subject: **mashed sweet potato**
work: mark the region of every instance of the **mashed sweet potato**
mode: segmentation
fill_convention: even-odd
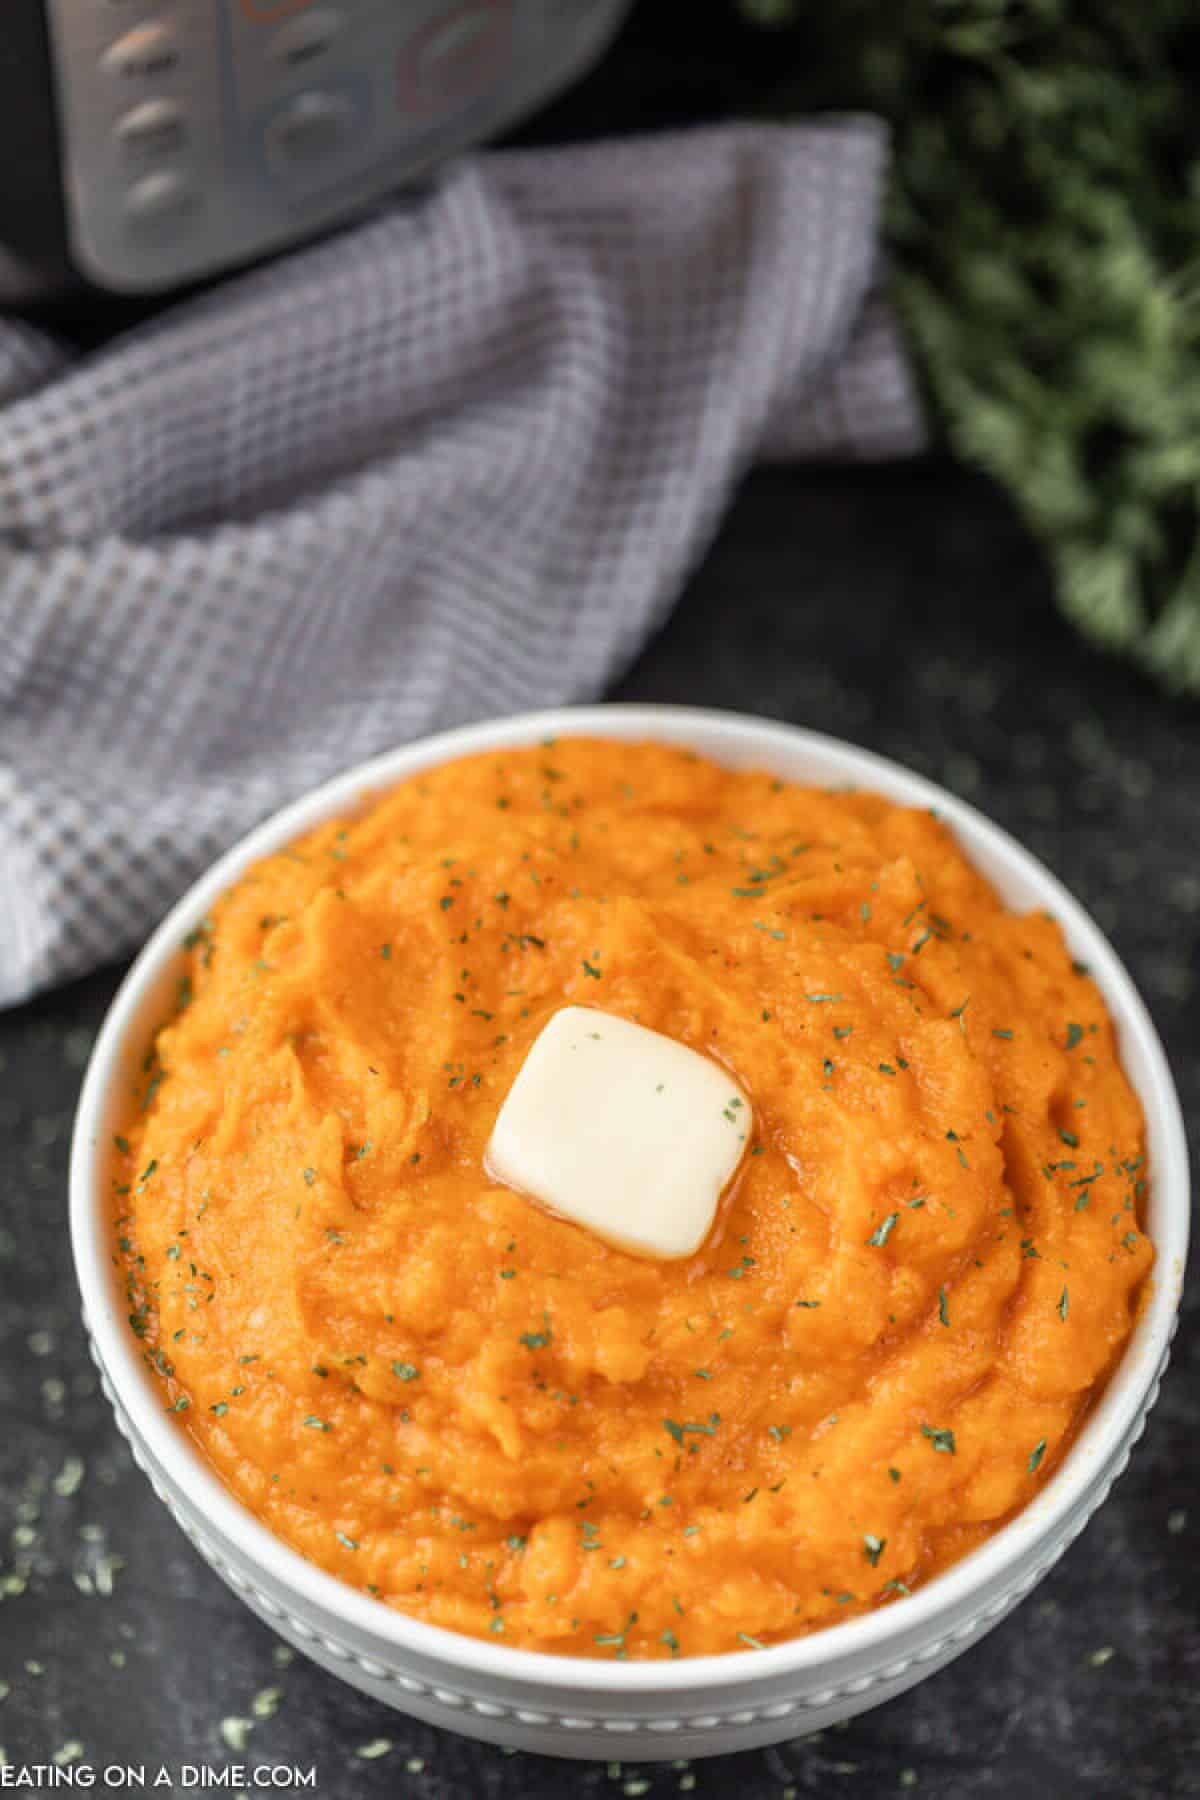
[[[578,740],[477,756],[423,775],[251,869],[192,936],[179,1013],[161,1032],[114,1158],[118,1239],[132,1321],[172,1409],[237,1497],[311,1561],[410,1615],[503,1643],[592,1656],[664,1657],[754,1647],[827,1625],[913,1589],[1007,1521],[1042,1485],[1127,1340],[1153,1253],[1142,1228],[1143,1126],[1100,995],[1048,916],[1008,913],[935,817],[864,794],[795,788],[761,773],[731,773],[675,748]],[[752,1099],[756,1136],[705,1246],[682,1263],[639,1261],[487,1179],[482,1151],[528,1046],[557,1007],[587,1003],[641,1022],[725,1063]]]

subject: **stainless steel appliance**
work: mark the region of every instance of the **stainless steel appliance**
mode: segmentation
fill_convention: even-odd
[[[0,302],[30,298],[80,281],[119,294],[154,294],[263,256],[337,223],[461,149],[508,126],[584,71],[606,46],[630,0],[5,0],[0,42]]]

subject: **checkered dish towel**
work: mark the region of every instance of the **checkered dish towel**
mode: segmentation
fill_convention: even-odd
[[[887,145],[869,119],[794,127],[729,127],[552,151],[486,153],[455,164],[425,193],[341,236],[227,283],[82,359],[17,321],[0,319],[0,1004],[132,947],[196,873],[258,818],[342,767],[429,729],[523,707],[596,696],[662,621],[738,478],[756,457],[890,457],[920,446],[919,407],[878,281],[877,208]]]

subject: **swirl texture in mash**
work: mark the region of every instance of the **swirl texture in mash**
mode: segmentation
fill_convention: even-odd
[[[172,1407],[234,1493],[282,1538],[327,1570],[413,1616],[509,1644],[593,1656],[661,1657],[749,1648],[824,1626],[913,1589],[1007,1521],[1047,1477],[1127,1340],[1153,1253],[1142,1228],[1143,1126],[1100,995],[1048,916],[1008,913],[935,817],[870,795],[800,788],[661,746],[570,740],[468,758],[422,775],[249,870],[189,941],[189,974],[114,1153],[117,1229],[132,1321]],[[482,1156],[500,1104],[539,1029],[564,1004],[589,1004],[637,1021],[724,1062],[752,1099],[757,1134],[707,1242],[684,1263],[640,1261],[487,1180]]]

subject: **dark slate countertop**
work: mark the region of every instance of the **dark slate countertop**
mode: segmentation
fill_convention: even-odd
[[[981,1645],[904,1697],[820,1737],[690,1767],[569,1765],[471,1744],[386,1711],[299,1658],[280,1668],[273,1638],[207,1570],[152,1495],[118,1438],[84,1349],[66,1233],[65,1169],[72,1110],[89,1045],[121,971],[113,969],[0,1018],[0,1713],[0,1740],[11,1762],[43,1761],[77,1741],[89,1763],[229,1764],[221,1721],[254,1718],[245,1760],[316,1764],[321,1795],[453,1800],[743,1795],[748,1800],[912,1792],[929,1800],[1047,1795],[1119,1800],[1200,1794],[1200,1566],[1197,1561],[1200,1392],[1193,1293],[1162,1398],[1128,1472],[1082,1538],[1030,1599]],[[1088,905],[1126,959],[1164,1035],[1195,1136],[1200,1103],[1200,707],[1171,701],[1125,668],[1086,649],[1053,611],[1037,557],[1001,501],[987,486],[934,462],[880,471],[762,471],[750,479],[672,621],[616,690],[616,698],[706,704],[770,715],[847,736],[927,773],[975,802],[1042,856]],[[392,1747],[372,1761],[357,1752],[381,1738]]]

